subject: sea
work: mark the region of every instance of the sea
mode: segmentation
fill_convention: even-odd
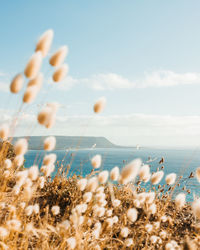
[[[187,194],[186,199],[188,201],[192,201],[196,197],[200,197],[200,184],[195,177],[195,172],[196,168],[200,166],[200,148],[189,149],[177,148],[171,149],[161,148],[142,148],[138,149],[134,148],[110,148],[98,149],[92,148],[94,149],[70,149],[53,151],[57,156],[56,169],[52,176],[53,179],[61,165],[65,166],[70,165],[70,169],[67,176],[78,175],[86,176],[92,172],[91,159],[94,155],[99,154],[102,156],[102,164],[99,170],[106,170],[110,171],[113,167],[117,166],[121,169],[128,163],[137,158],[140,158],[144,164],[149,164],[152,173],[164,166],[165,175],[160,184],[165,184],[165,176],[170,173],[176,173],[178,177],[182,176],[179,187],[177,184],[173,194],[173,198],[177,193],[183,192]],[[41,168],[43,156],[47,153],[42,150],[29,150],[25,156],[25,167],[28,168],[33,165],[37,165]],[[152,187],[149,182],[145,184],[141,184],[148,190],[153,188]],[[160,164],[159,163],[163,157],[164,162]],[[166,192],[169,187],[165,187]],[[189,178],[192,174],[194,177]]]

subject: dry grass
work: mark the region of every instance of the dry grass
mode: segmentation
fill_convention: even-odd
[[[125,186],[117,185],[112,185],[112,192],[109,184],[101,185],[104,189],[106,203],[105,208],[105,213],[101,216],[94,215],[94,206],[100,203],[94,192],[91,201],[87,203],[87,208],[85,212],[81,213],[77,213],[77,205],[84,204],[83,197],[84,191],[80,191],[77,185],[78,177],[67,178],[59,176],[52,180],[48,179],[42,189],[37,186],[37,181],[32,185],[35,191],[29,200],[23,193],[23,187],[20,195],[13,195],[11,187],[7,186],[1,196],[1,210],[0,225],[10,232],[7,237],[2,238],[0,229],[1,242],[14,249],[68,249],[69,247],[66,240],[73,236],[76,240],[76,249],[98,249],[97,246],[101,249],[162,249],[169,242],[173,240],[176,241],[180,249],[191,249],[186,246],[189,241],[193,241],[197,250],[200,245],[198,245],[198,225],[192,213],[190,205],[186,204],[181,210],[177,210],[174,201],[169,200],[169,196],[164,199],[156,197],[154,201],[158,211],[154,214],[147,214],[144,208],[137,208],[138,214],[136,222],[131,223],[127,217],[127,209],[135,207],[136,194],[133,185],[129,184]],[[13,219],[17,219],[21,224],[20,229],[16,230],[12,230],[8,229],[7,222]],[[26,213],[26,207],[35,204],[39,204],[39,213],[28,215]],[[100,235],[94,236],[95,226],[96,223],[101,223]],[[129,228],[129,233],[127,237],[121,236],[120,232],[123,227]],[[58,215],[54,215],[51,211],[53,206],[60,206],[60,211]],[[118,221],[110,227],[107,218],[112,219],[117,215]],[[119,206],[114,207],[112,202],[113,196],[121,202]],[[77,225],[76,219],[80,219],[83,215],[83,221],[81,225]],[[128,239],[132,239],[133,243],[128,247],[126,246]],[[147,224],[152,226],[152,230],[148,233],[146,227]],[[152,236],[157,236],[157,242],[152,244]],[[166,237],[162,238],[161,231],[166,232]],[[77,214],[77,218],[72,220],[72,214]],[[21,202],[25,202],[25,207],[21,208]],[[107,213],[108,210],[112,210],[112,215]],[[165,220],[162,216],[166,216]]]

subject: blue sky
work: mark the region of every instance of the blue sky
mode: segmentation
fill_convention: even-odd
[[[60,102],[62,106],[58,114],[57,126],[50,131],[44,131],[40,126],[34,129],[35,134],[49,133],[70,135],[86,135],[105,136],[114,142],[126,145],[134,145],[138,143],[144,145],[190,146],[199,145],[200,137],[200,97],[200,34],[199,30],[200,18],[199,12],[200,4],[199,0],[170,0],[166,1],[154,0],[147,0],[139,1],[131,0],[121,1],[117,0],[53,1],[30,1],[20,0],[1,2],[0,15],[0,57],[0,108],[2,115],[2,122],[7,119],[3,114],[10,115],[14,113],[14,108],[20,105],[20,95],[14,96],[6,92],[6,87],[15,74],[23,71],[28,59],[33,52],[36,41],[43,32],[50,28],[54,30],[55,34],[51,52],[55,51],[60,46],[67,44],[69,48],[69,54],[66,61],[69,65],[70,71],[67,79],[63,82],[49,87],[47,83],[52,71],[46,58],[42,69],[45,73],[46,81],[40,97],[35,102],[40,104],[43,100]],[[92,106],[95,100],[103,95],[107,97],[107,106],[105,111],[99,118],[93,115]],[[31,115],[36,114],[40,108],[36,105],[31,107],[25,107],[24,113]],[[26,133],[28,129],[24,130],[23,123],[15,133],[20,134]]]

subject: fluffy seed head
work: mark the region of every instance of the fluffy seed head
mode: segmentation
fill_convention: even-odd
[[[35,204],[34,206],[33,204],[33,213],[38,214],[39,214],[39,209],[40,211],[39,204]]]
[[[16,155],[23,155],[27,152],[28,148],[28,143],[26,139],[23,138],[18,140],[17,141],[15,144],[14,148]]]
[[[153,203],[148,207],[147,212],[149,214],[155,214],[157,210],[156,204],[154,203]]]
[[[33,224],[31,223],[27,223],[25,226],[25,230],[28,234],[32,234],[38,237],[39,237],[37,233],[37,230],[35,229]]]
[[[69,220],[66,220],[64,221],[59,224],[59,228],[63,228],[64,230],[68,230],[70,228],[70,224]]]
[[[5,202],[0,202],[0,209],[3,209],[1,210],[5,209],[6,205]]]
[[[51,165],[45,166],[45,165],[41,167],[40,171],[43,172],[46,177],[50,176],[54,171],[55,169],[55,165]]]
[[[81,203],[83,204],[78,204],[75,208],[75,209],[79,215],[80,215],[86,212],[87,208],[87,204],[85,203]]]
[[[165,250],[175,250],[174,246],[169,242],[165,245]]]
[[[99,168],[101,165],[102,160],[101,155],[96,155],[91,159],[91,163],[94,168]]]
[[[39,73],[36,77],[32,79],[28,82],[27,87],[36,87],[38,91],[39,91],[41,87],[43,82],[43,78],[44,78],[42,73]]]
[[[50,29],[48,30],[42,34],[42,35],[39,39],[36,45],[36,47],[35,51],[38,52],[36,51],[41,51],[43,57],[45,57],[49,51],[49,50],[51,46],[54,34],[53,30]]]
[[[58,206],[53,206],[51,210],[53,215],[54,215],[54,216],[59,214],[60,212],[60,207]]]
[[[56,113],[60,105],[58,104],[60,103],[54,102],[50,103],[47,103],[46,106],[50,108],[52,111],[53,112],[55,113],[55,111]]]
[[[163,171],[159,171],[157,172],[153,174],[152,173],[151,180],[152,184],[155,185],[159,183],[163,177],[164,176],[164,172]]]
[[[72,210],[72,215],[69,217],[73,216],[77,216],[77,217],[85,213],[88,207],[89,206],[85,203],[81,203],[83,204],[79,204],[73,209]]]
[[[176,174],[174,173],[170,173],[172,174],[168,174],[165,179],[166,183],[169,185],[171,185],[175,183],[176,178]]]
[[[109,172],[105,170],[105,171],[100,172],[98,176],[98,179],[101,184],[102,184],[106,183],[109,175]]]
[[[7,226],[10,231],[20,231],[21,227],[21,222],[20,221],[16,219],[11,219],[13,220],[8,220],[6,223]]]
[[[54,82],[59,82],[63,80],[67,74],[69,70],[69,68],[67,64],[62,64],[64,65],[59,66],[59,68],[57,68],[53,74],[53,75],[52,77]]]
[[[121,201],[117,199],[115,199],[112,203],[114,207],[118,207],[121,203]]]
[[[21,187],[22,186],[16,185],[13,187],[13,191],[14,195],[19,195]]]
[[[123,227],[120,232],[120,235],[124,238],[126,238],[127,237],[129,233],[129,229],[127,227]]]
[[[24,188],[23,193],[23,195],[26,200],[30,200],[33,194],[33,190],[32,187],[28,186],[29,187]]]
[[[113,223],[117,223],[119,219],[118,220],[118,216],[115,216],[111,219],[113,219]]]
[[[49,136],[51,137],[47,137],[44,141],[44,150],[49,151],[53,150],[55,148],[56,142],[56,138],[53,136]]]
[[[137,175],[140,168],[141,164],[142,163],[140,159],[135,159],[123,168],[121,174],[121,183],[124,184],[128,184],[129,182],[134,181]]]
[[[26,103],[32,103],[36,97],[39,90],[37,86],[30,86],[29,88],[28,86],[24,94],[23,98],[23,102]]]
[[[179,247],[176,241],[172,240],[165,245],[165,250],[172,250],[179,249]]]
[[[11,168],[12,164],[11,160],[9,159],[5,159],[4,164],[4,168],[9,169]]]
[[[84,178],[77,181],[77,187],[78,187],[80,191],[84,191],[85,188],[87,184],[87,180],[88,179]]]
[[[49,108],[45,108],[39,113],[37,118],[39,123],[42,125],[46,125],[49,119],[49,116],[51,116],[51,109]]]
[[[16,179],[17,185],[21,186],[22,185],[23,185],[28,176],[28,170],[24,170],[22,171],[18,171],[16,175]]]
[[[87,203],[91,201],[92,197],[92,193],[90,192],[86,192],[83,196],[83,201]]]
[[[21,202],[19,205],[20,208],[23,209],[25,208],[26,204],[25,202]]]
[[[45,155],[44,159],[43,160],[43,164],[47,166],[52,165],[55,163],[57,157],[56,154],[52,153],[51,154]]]
[[[26,77],[31,79],[32,78],[36,77],[36,76],[38,73],[40,69],[42,62],[42,55],[40,51],[39,51],[35,53],[34,53],[27,64],[25,68],[24,73]]]
[[[22,166],[24,162],[24,156],[22,155],[17,155],[14,159],[14,164],[18,167]]]
[[[133,239],[131,238],[129,238],[125,240],[125,243],[126,247],[131,247],[129,246],[133,245]]]
[[[9,234],[8,230],[6,228],[2,227],[0,227],[0,238],[2,239],[6,238]]]
[[[86,187],[87,183],[87,179],[85,178],[83,178],[77,181],[77,186],[80,191],[84,191]]]
[[[112,216],[112,209],[110,209],[106,211],[106,214],[108,217]]]
[[[61,65],[64,61],[66,56],[67,56],[68,51],[68,47],[67,46],[63,46],[57,50],[51,57],[49,61],[49,62],[52,66],[57,67]]]
[[[99,113],[103,111],[105,107],[106,103],[106,98],[104,97],[102,97],[98,99],[94,105],[93,109],[95,113]]]
[[[39,176],[38,183],[40,188],[42,189],[44,187],[45,181],[45,179],[42,175],[40,178]]]
[[[97,217],[101,217],[104,216],[105,212],[105,208],[100,206],[97,206],[96,208],[95,206],[94,213]]]
[[[110,173],[110,179],[113,181],[117,181],[119,177],[119,169],[117,166],[113,168]]]
[[[157,221],[153,223],[153,225],[156,230],[160,228],[160,223],[161,222]]]
[[[28,177],[33,181],[35,181],[38,177],[39,172],[38,167],[39,166],[33,165],[35,166],[31,166],[28,171]]]
[[[146,165],[142,166],[139,172],[139,174],[140,180],[145,181],[148,177],[150,174],[150,170],[149,165]]]
[[[136,198],[133,202],[134,206],[137,208],[141,208],[141,204],[139,200],[137,199]]]
[[[153,227],[151,224],[146,224],[145,226],[145,230],[149,233],[152,231]]]
[[[97,193],[95,196],[98,201],[100,200],[104,200],[106,196],[105,193],[101,192],[102,193]]]
[[[33,211],[33,206],[32,205],[28,205],[30,206],[26,207],[25,212],[26,215],[28,216],[32,215]]]
[[[137,196],[137,199],[141,202],[139,203],[144,203],[147,195],[145,192],[141,192],[143,193],[139,193]]]
[[[150,238],[151,243],[154,244],[157,242],[158,238],[158,237],[154,235],[153,234]]]
[[[24,79],[22,75],[23,74],[17,74],[13,79],[10,85],[10,90],[11,92],[16,94],[17,93],[22,89],[23,85]]]
[[[163,231],[160,232],[159,235],[162,239],[166,239],[167,235],[167,232],[163,230]]]
[[[86,187],[89,192],[95,192],[96,188],[97,190],[98,185],[98,181],[97,177],[92,177],[88,180],[87,185]]]
[[[3,141],[7,140],[9,133],[9,127],[5,124],[3,124],[0,128],[0,137]]]
[[[89,218],[88,217],[87,224],[90,228],[92,224],[92,220]]]
[[[146,193],[145,202],[148,204],[154,203],[153,202],[155,198],[155,192],[148,192],[150,193]]]
[[[96,246],[95,244],[94,250],[101,250],[101,247],[97,244]]]
[[[55,117],[56,119],[55,114],[54,112],[52,115],[51,113],[51,117],[50,115],[47,125],[46,123],[45,126],[48,130],[49,129],[53,127],[55,123]]]
[[[180,209],[184,206],[185,202],[185,194],[184,193],[180,193],[176,196],[175,200],[175,204],[178,209]]]
[[[105,200],[102,200],[98,201],[99,205],[103,207],[105,207],[107,205],[107,201]]]
[[[166,222],[167,220],[167,216],[165,215],[164,214],[161,218],[162,223],[163,222]]]
[[[10,171],[9,170],[5,170],[3,174],[4,177],[7,178],[10,176]]]
[[[133,223],[137,220],[138,212],[135,208],[129,208],[127,212],[127,218]]]
[[[149,175],[148,175],[143,179],[143,183],[144,181],[145,183],[149,181],[151,177],[151,176],[150,172]]]
[[[106,221],[108,225],[108,227],[112,227],[113,225],[113,219],[111,218],[107,218]]]
[[[76,246],[76,239],[73,237],[71,237],[66,240],[66,241],[69,248],[70,249],[74,249]]]
[[[8,208],[11,213],[15,214],[16,212],[16,207],[12,205],[8,205]]]
[[[199,219],[200,217],[200,199],[196,199],[192,204],[192,209],[195,216]]]
[[[37,119],[40,124],[45,126],[46,128],[50,128],[54,125],[55,121],[55,117],[56,113],[55,107],[50,106],[50,104],[49,104],[44,108],[42,110],[38,115]]]
[[[200,181],[200,168],[199,166],[196,170],[196,177],[199,183]]]
[[[100,230],[95,229],[94,231],[93,229],[92,236],[96,239],[98,239],[100,234]]]
[[[96,189],[96,193],[99,194],[104,192],[104,188],[105,187],[101,186]]]
[[[26,178],[23,185],[25,189],[26,188],[31,188],[33,184],[30,178]]]

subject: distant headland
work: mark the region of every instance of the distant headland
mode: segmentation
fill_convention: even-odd
[[[56,150],[65,150],[70,148],[71,149],[81,149],[88,148],[86,149],[93,148],[126,148],[128,147],[116,145],[114,144],[104,137],[83,136],[55,136],[56,138]],[[42,150],[43,148],[43,143],[44,139],[48,136],[30,136],[28,137],[27,137],[29,144],[29,150]],[[11,143],[15,143],[16,140],[23,137],[14,137]]]

